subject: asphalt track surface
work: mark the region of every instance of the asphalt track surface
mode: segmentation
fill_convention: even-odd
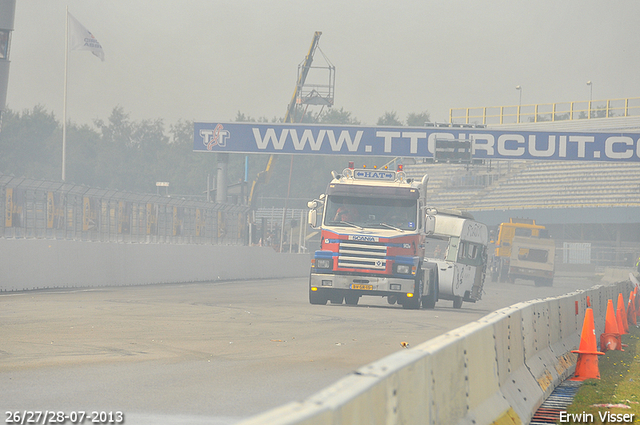
[[[487,282],[483,299],[476,304],[464,303],[462,309],[453,309],[451,301],[439,301],[434,310],[405,310],[378,297],[362,297],[358,306],[337,305],[313,306],[308,303],[307,279],[264,280],[20,292],[0,294],[0,408],[5,424],[10,411],[123,412],[128,425],[165,423],[178,424],[229,424],[291,401],[301,400],[331,384],[359,367],[403,349],[401,342],[416,345],[475,320],[495,310],[523,301],[559,295],[598,284],[587,277],[557,276],[553,287],[535,287],[531,281],[517,280],[515,284]]]

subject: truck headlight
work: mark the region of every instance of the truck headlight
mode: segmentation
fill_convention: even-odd
[[[323,258],[319,258],[321,259],[316,259],[316,268],[321,269],[327,269],[331,268],[331,263],[332,263],[331,259]]]
[[[412,265],[401,264],[397,264],[396,267],[396,273],[399,274],[411,274]]]

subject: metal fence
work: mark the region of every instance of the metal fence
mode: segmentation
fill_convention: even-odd
[[[536,104],[501,106],[462,108],[450,108],[449,124],[478,124],[487,125],[558,121],[598,118],[625,117],[640,116],[640,98],[623,98],[619,99],[612,99]]]
[[[277,252],[284,252],[303,253],[311,251],[317,244],[315,240],[309,240],[318,234],[316,232],[308,233],[309,228],[307,224],[307,214],[308,210],[304,209],[284,208],[260,208],[255,211],[253,223],[254,221],[259,229],[254,233],[252,243],[267,246],[272,246]]]
[[[585,265],[590,265],[597,268],[614,267],[634,267],[640,251],[640,247],[636,245],[622,246],[608,246],[600,244],[593,244],[589,242],[562,242],[562,246],[556,246],[556,264]]]
[[[0,208],[4,213],[4,219],[0,220],[0,238],[32,238],[133,243],[181,243],[204,244],[245,244],[249,242],[247,221],[248,207],[241,205],[214,203],[153,194],[144,194],[96,188],[59,182],[21,178],[0,174]]]

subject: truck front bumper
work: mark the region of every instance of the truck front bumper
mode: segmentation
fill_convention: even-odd
[[[510,267],[509,272],[509,276],[513,278],[530,279],[538,278],[551,279],[554,277],[554,271],[544,270],[531,269],[519,267]]]
[[[406,279],[393,277],[381,277],[350,275],[326,274],[311,274],[309,283],[311,291],[330,291],[334,290],[347,291],[352,291],[362,295],[384,296],[413,294],[415,290],[415,278],[412,276]]]

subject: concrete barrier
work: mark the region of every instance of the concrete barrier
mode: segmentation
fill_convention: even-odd
[[[636,269],[628,267],[606,267],[604,270],[604,274],[601,280],[605,283],[609,283],[622,281],[628,279],[628,275],[631,271],[631,273],[636,273]]]
[[[243,421],[240,425],[275,424],[333,425],[354,424],[475,424],[526,424],[544,400],[561,382],[574,373],[577,356],[570,351],[578,348],[588,296],[592,305],[598,333],[603,331],[607,299],[617,300],[619,292],[627,299],[633,285],[627,281],[608,286],[598,286],[559,297],[521,303],[492,313],[481,319],[407,350],[403,350],[361,368],[329,387],[301,402],[293,402]]]
[[[310,259],[308,254],[280,254],[266,247],[160,244],[129,244],[31,239],[22,240],[0,239],[0,291],[9,291],[51,288],[137,285],[144,284],[268,278],[300,277],[309,275]]]

